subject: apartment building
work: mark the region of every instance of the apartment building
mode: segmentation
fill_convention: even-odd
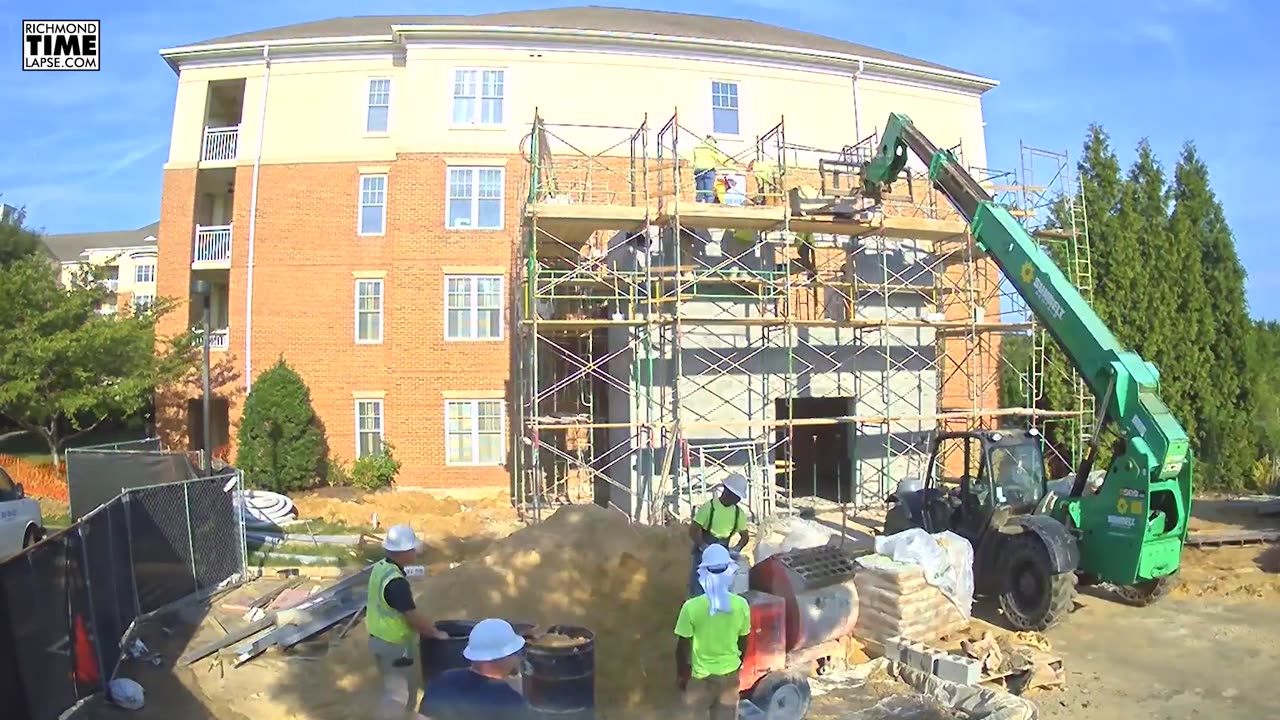
[[[800,165],[868,139],[890,111],[907,112],[937,143],[962,148],[967,163],[985,166],[981,96],[995,82],[926,61],[829,38],[747,21],[658,12],[588,7],[482,15],[339,18],[252,32],[161,51],[179,78],[170,152],[165,171],[159,250],[159,295],[188,298],[195,278],[209,281],[224,342],[215,357],[220,379],[216,445],[230,441],[252,379],[282,356],[307,380],[333,454],[349,461],[388,442],[403,463],[401,484],[434,487],[506,486],[524,445],[537,444],[519,425],[540,404],[519,378],[530,356],[548,352],[520,340],[533,297],[524,288],[530,264],[520,249],[527,235],[534,115],[557,125],[561,162],[582,167],[606,157],[596,180],[580,171],[579,186],[605,186],[610,173],[636,172],[637,147],[654,156],[663,122],[676,115],[684,138],[667,151],[684,157],[700,137],[713,133],[725,153],[746,156],[785,118],[788,156]],[[197,405],[174,403],[161,410],[162,427],[176,439],[196,439]],[[192,300],[190,317],[167,317],[172,332],[197,318],[200,302]]]
[[[105,315],[150,305],[157,298],[157,268],[159,221],[133,230],[45,235],[43,240],[48,252],[61,265],[61,277],[64,284],[68,284],[80,273],[90,267],[97,268],[111,296],[100,309]]]

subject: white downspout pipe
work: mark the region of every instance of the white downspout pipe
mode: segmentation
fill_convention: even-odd
[[[246,393],[252,388],[252,327],[256,226],[259,180],[264,138],[264,132],[270,69],[269,45],[264,45],[263,50],[264,71],[259,113],[257,144],[252,175],[248,243],[245,318],[245,361],[244,382]]]
[[[852,83],[854,111],[854,119],[855,133],[854,142],[858,142],[862,140],[863,136],[860,129],[860,105],[859,98],[858,81],[864,70],[864,60],[858,60],[857,69],[854,74]]]

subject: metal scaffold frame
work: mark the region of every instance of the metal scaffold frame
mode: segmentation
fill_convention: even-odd
[[[747,474],[754,490],[747,503],[758,519],[793,510],[826,479],[797,470],[802,458],[818,452],[818,435],[837,427],[850,459],[835,469],[835,504],[862,507],[880,504],[902,475],[920,472],[932,431],[991,425],[1003,417],[1032,415],[1031,408],[998,408],[998,336],[1033,327],[1023,316],[1002,312],[1004,290],[995,267],[981,259],[965,225],[923,178],[913,177],[874,207],[861,199],[855,170],[877,144],[874,136],[832,152],[788,143],[784,119],[738,151],[720,150],[720,168],[743,168],[714,191],[718,202],[700,202],[691,151],[708,135],[685,127],[677,110],[664,123],[619,127],[551,124],[536,115],[523,152],[529,165],[515,308],[517,399],[513,424],[516,503],[534,521],[557,504],[591,502],[617,505],[639,522],[659,522],[686,515],[730,470]],[[808,399],[839,400],[843,406],[818,414],[796,409]],[[853,202],[853,213],[804,210],[833,198]]]

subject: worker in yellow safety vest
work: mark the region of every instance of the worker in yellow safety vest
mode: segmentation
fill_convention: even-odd
[[[730,160],[718,147],[717,142],[712,135],[708,135],[694,148],[692,162],[695,180],[696,202],[716,203],[716,171],[730,164]]]
[[[704,592],[698,579],[698,570],[705,549],[711,545],[720,545],[738,555],[750,541],[746,514],[740,505],[748,492],[748,482],[745,476],[732,472],[724,481],[719,494],[699,507],[694,514],[690,532],[693,541],[689,587],[689,597],[696,597]],[[731,547],[730,542],[736,534],[737,540]]]
[[[369,578],[366,622],[368,630],[370,650],[375,659],[381,682],[381,697],[376,713],[377,720],[404,720],[414,716],[422,674],[415,661],[419,636],[446,640],[448,635],[440,630],[417,608],[405,572],[405,567],[416,561],[421,544],[412,529],[404,524],[390,527],[383,542],[386,557],[373,565]]]
[[[758,204],[770,204],[781,197],[781,168],[778,162],[765,158],[753,160],[747,170],[754,176],[757,186]]]

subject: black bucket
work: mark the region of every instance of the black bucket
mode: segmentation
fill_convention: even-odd
[[[420,640],[420,653],[424,686],[432,681],[435,677],[448,670],[457,668],[468,667],[470,663],[462,655],[467,644],[470,632],[477,622],[468,620],[444,620],[435,623],[435,627],[449,635],[448,640],[440,640],[423,637]]]
[[[548,628],[547,633],[561,635],[582,640],[578,644],[567,646],[544,646],[531,643],[526,646],[523,671],[523,693],[534,715],[561,720],[592,720],[594,716],[595,669],[594,664],[594,634],[585,628],[561,625]]]

